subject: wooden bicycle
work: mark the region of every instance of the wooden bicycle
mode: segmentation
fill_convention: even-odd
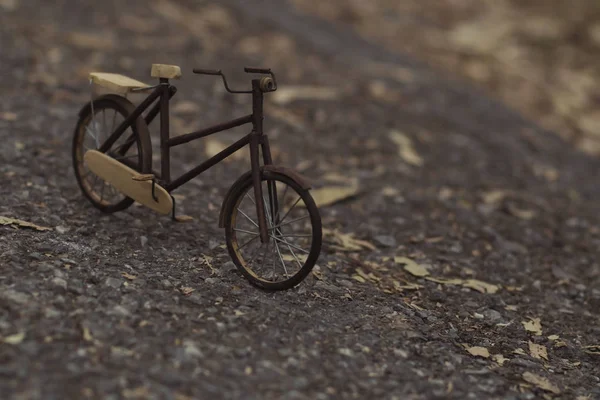
[[[168,80],[181,78],[181,68],[171,65],[153,64],[150,75],[160,81],[153,87],[120,74],[90,73],[90,81],[112,92],[93,99],[81,109],[75,130],[72,147],[73,165],[77,181],[83,193],[94,206],[106,213],[124,210],[136,201],[162,214],[170,214],[174,220],[182,221],[190,219],[175,215],[175,201],[171,192],[247,145],[250,151],[250,170],[235,181],[224,198],[219,217],[219,226],[225,229],[226,242],[229,254],[239,270],[253,285],[268,290],[284,290],[299,284],[310,272],[318,259],[322,242],[321,220],[318,209],[309,191],[309,184],[301,175],[291,169],[273,165],[268,138],[263,132],[263,94],[277,90],[276,77],[270,69],[244,68],[247,73],[269,75],[252,81],[251,90],[231,90],[223,73],[217,70],[194,69],[193,73],[221,76],[227,92],[252,94],[252,114],[198,131],[171,137],[169,130],[169,102],[176,92],[176,88]],[[252,124],[251,132],[228,147],[172,181],[170,171],[170,148],[245,124]],[[152,170],[152,147],[148,126],[160,113],[160,172]],[[129,92],[152,91],[137,107],[125,97]]]

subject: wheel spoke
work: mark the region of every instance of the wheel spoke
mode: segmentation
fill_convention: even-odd
[[[307,254],[310,252],[297,246],[284,240],[272,235],[270,235],[270,237],[279,242],[281,242],[287,245],[292,247],[297,250],[303,252]]]
[[[89,127],[89,126],[86,125],[85,129],[95,141],[96,143],[96,147],[98,148],[100,147],[99,140],[96,133],[92,131]]]
[[[288,277],[289,277],[286,266],[278,246],[277,241],[274,241],[275,245],[279,257],[285,272],[287,278]],[[276,240],[278,239],[274,237],[273,237]],[[270,244],[270,241],[269,242]]]
[[[280,223],[279,218],[281,210],[281,209],[285,204],[285,199],[287,192],[289,188],[289,185],[285,185],[285,188],[282,197],[280,205],[277,210],[277,211],[276,215],[274,219],[274,223]]]
[[[103,128],[101,138],[104,139],[106,132],[106,118],[105,109],[102,109],[103,118],[102,119],[102,124]]]
[[[112,133],[114,130],[114,126],[116,122],[117,112],[118,111],[114,110],[113,118],[112,120],[110,132],[112,135]]]
[[[233,230],[237,232],[239,232],[255,235],[259,235],[259,233],[258,232],[254,232],[241,229],[234,228]]]
[[[280,221],[280,225],[290,213],[298,203],[301,199],[301,196],[298,197],[298,198],[284,216]]]
[[[238,211],[254,225],[257,227],[258,227],[258,224],[255,222],[246,214],[241,210],[238,207],[237,209]]]
[[[258,233],[257,235],[240,246],[238,246],[238,250],[242,249],[244,247],[249,244],[253,241],[259,237]]]
[[[277,225],[270,228],[268,229],[272,230],[275,229],[280,228],[283,226],[285,226],[293,223],[310,217],[310,215],[305,215],[307,216],[300,217],[296,219],[283,223],[281,223]]]

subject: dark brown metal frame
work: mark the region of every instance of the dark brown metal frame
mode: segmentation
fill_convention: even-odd
[[[224,75],[219,71],[194,69],[194,73],[221,76],[228,93],[252,93],[252,114],[206,128],[202,130],[170,137],[169,116],[169,101],[175,94],[177,90],[166,78],[160,78],[160,82],[154,89],[117,128],[100,147],[99,151],[106,153],[116,141],[135,120],[157,100],[144,119],[148,126],[160,113],[160,133],[161,167],[160,174],[155,174],[158,178],[158,183],[170,192],[191,180],[247,145],[250,145],[251,167],[251,173],[253,181],[255,199],[262,199],[262,189],[260,173],[259,146],[262,151],[264,165],[272,165],[272,160],[268,138],[263,132],[263,93],[276,90],[275,76],[269,69],[245,68],[245,72],[271,75],[271,78],[252,79],[252,90],[246,91],[239,91],[231,90]],[[248,134],[228,147],[172,181],[170,174],[170,148],[217,133],[252,123],[252,131]],[[268,235],[264,205],[262,201],[256,201],[260,238],[263,243],[268,241]],[[135,141],[135,137],[133,133],[121,148],[120,152],[125,154]],[[134,163],[123,160],[125,164],[135,167]],[[271,195],[274,189],[269,184],[268,189]],[[271,204],[270,207],[276,209],[277,205]]]

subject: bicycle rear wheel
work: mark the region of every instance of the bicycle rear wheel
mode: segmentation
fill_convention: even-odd
[[[308,190],[304,189],[293,179],[284,173],[263,171],[261,178],[264,199],[258,199],[264,203],[270,241],[261,243],[258,231],[258,220],[256,212],[256,201],[251,176],[234,189],[226,200],[225,223],[227,248],[235,264],[244,276],[254,285],[266,290],[284,290],[296,286],[308,275],[316,263],[321,249],[322,235],[321,219],[316,205]]]
[[[95,207],[106,213],[110,213],[122,210],[133,204],[134,200],[122,194],[109,183],[101,179],[88,168],[84,160],[84,153],[89,150],[97,150],[116,128],[134,111],[135,107],[130,101],[123,97],[115,95],[105,95],[94,100],[93,104],[88,104],[82,111],[75,130],[72,146],[72,158],[75,175],[79,186],[86,197]],[[147,125],[142,117],[138,117],[131,126],[126,129],[106,153],[112,157],[126,164],[140,173],[151,173],[152,151],[149,133]]]

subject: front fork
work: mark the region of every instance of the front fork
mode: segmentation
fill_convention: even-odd
[[[265,210],[265,201],[263,195],[261,180],[259,153],[259,145],[262,149],[263,161],[263,165],[272,165],[272,160],[268,137],[254,133],[250,140],[250,147],[251,165],[255,202],[258,219],[258,225],[261,242],[266,244],[269,240],[269,225],[267,221],[267,215],[268,213],[274,226],[277,222],[277,199],[275,182],[271,181],[267,181],[267,185],[269,202],[269,211]]]

